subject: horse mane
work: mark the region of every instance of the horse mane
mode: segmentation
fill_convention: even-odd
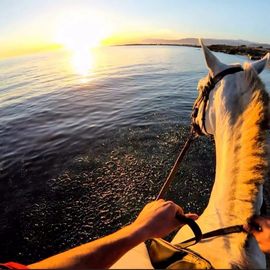
[[[259,77],[257,73],[250,63],[243,64],[244,73],[244,86],[241,94],[237,97],[238,103],[236,106],[238,111],[235,116],[231,111],[224,115],[224,123],[233,123],[234,129],[232,133],[235,145],[234,154],[235,160],[232,160],[231,167],[233,178],[231,182],[234,187],[230,195],[231,199],[228,204],[228,212],[239,217],[244,216],[249,217],[254,214],[253,206],[258,194],[258,186],[262,184],[266,178],[268,165],[267,155],[268,153],[266,138],[266,130],[269,124],[269,96],[264,84]],[[198,81],[198,90],[201,91],[209,80],[209,74]],[[243,208],[233,202],[235,198],[247,203],[246,215],[243,215]],[[252,199],[247,201],[247,197]]]
[[[231,203],[228,204],[228,212],[233,213],[239,216],[243,216],[243,208],[236,209],[238,205],[232,202],[236,198],[243,202],[247,201],[247,210],[249,210],[245,215],[249,217],[254,214],[253,206],[255,202],[258,192],[258,186],[262,184],[266,178],[268,165],[267,156],[268,152],[266,140],[266,130],[269,124],[269,96],[264,84],[250,63],[243,64],[245,91],[238,97],[239,101],[239,107],[243,108],[237,113],[237,117],[229,113],[224,116],[232,123],[234,123],[234,129],[232,133],[234,137],[235,147],[234,153],[235,159],[232,163],[231,170],[234,177],[231,182],[234,187],[233,191],[231,194]],[[209,74],[198,81],[198,89],[200,92],[209,80]],[[253,200],[247,200],[248,194]],[[248,100],[244,101],[247,97],[248,95]],[[244,106],[241,102],[246,103]],[[244,185],[246,188],[242,189]]]
[[[235,186],[233,194],[231,194],[232,198],[246,202],[246,209],[244,214],[243,204],[231,204],[231,214],[245,217],[246,218],[255,214],[256,208],[254,207],[259,190],[259,185],[263,184],[269,172],[268,148],[267,139],[267,130],[269,122],[269,95],[265,88],[265,86],[250,63],[245,63],[243,67],[244,69],[244,83],[248,90],[249,94],[249,99],[246,106],[236,121],[233,132],[236,143],[235,152],[236,160],[234,160],[233,165],[234,176],[233,183]],[[242,261],[240,261],[231,265],[233,269],[245,269],[250,267],[249,256],[249,249],[247,249],[242,255]]]
[[[258,186],[258,185],[263,184],[264,178],[265,180],[268,165],[267,161],[267,157],[266,130],[268,122],[268,116],[269,96],[262,81],[260,79],[256,72],[249,63],[244,63],[244,75],[246,84],[251,92],[250,101],[235,125],[235,131],[238,135],[239,150],[239,160],[235,166],[237,166],[236,183],[242,184],[246,183],[249,188],[248,192],[240,188],[236,188],[237,198],[245,199],[248,193],[252,195],[252,202],[254,205],[257,193],[254,194],[254,185]]]

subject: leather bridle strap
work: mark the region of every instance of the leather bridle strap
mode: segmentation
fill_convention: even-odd
[[[209,80],[204,89],[204,91],[207,93],[204,93],[209,95],[210,91],[213,90],[217,83],[221,80],[226,76],[232,74],[242,71],[243,71],[243,68],[240,66],[234,66],[236,67],[231,67],[227,69],[224,70],[216,75],[212,78],[210,75]]]
[[[212,80],[212,82],[214,85],[215,86],[221,79],[227,75],[236,73],[244,70],[243,69],[241,66],[234,66],[236,67],[231,67],[227,69],[226,69],[219,73],[215,76],[214,77]]]
[[[205,123],[205,119],[206,109],[209,98],[210,93],[215,87],[217,83],[221,80],[227,75],[233,74],[244,70],[241,66],[234,66],[236,67],[231,67],[222,71],[215,76],[213,78],[209,76],[209,80],[207,84],[204,87],[199,97],[195,103],[193,108],[192,119],[192,124],[194,129],[198,135],[204,135],[199,126],[195,122],[196,117],[197,117],[200,104],[203,102],[202,121],[202,127],[204,130],[206,134],[210,135],[207,131]]]

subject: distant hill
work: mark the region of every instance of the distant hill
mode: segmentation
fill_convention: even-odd
[[[240,40],[220,39],[203,39],[205,44],[208,46],[213,45],[220,45],[239,46],[244,45],[250,47],[257,47],[270,48],[270,44],[252,42],[244,40]],[[173,40],[163,39],[147,39],[143,40],[142,44],[169,44],[174,45],[172,44],[179,45],[199,46],[199,42],[197,38],[186,38],[182,39],[177,39]]]

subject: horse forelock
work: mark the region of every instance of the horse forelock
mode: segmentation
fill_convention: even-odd
[[[210,75],[208,74],[202,78],[198,81],[198,85],[197,88],[198,90],[202,90],[208,82],[210,78]]]

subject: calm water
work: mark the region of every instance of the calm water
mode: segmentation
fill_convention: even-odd
[[[64,52],[54,52],[10,59],[0,61],[0,119],[1,175],[0,188],[2,196],[0,204],[1,208],[0,227],[0,261],[17,260],[28,263],[106,234],[131,221],[145,203],[154,198],[175,157],[178,147],[185,140],[191,107],[197,94],[196,88],[198,80],[207,73],[200,49],[195,48],[156,46],[128,47],[111,47],[93,50],[89,55],[71,55]],[[213,147],[210,141],[203,139],[194,146],[179,175],[182,182],[175,185],[170,196],[185,206],[186,210],[201,211],[208,198],[214,171]],[[245,57],[218,54],[218,58],[227,63],[247,61]],[[261,76],[270,90],[270,72],[268,68]]]

